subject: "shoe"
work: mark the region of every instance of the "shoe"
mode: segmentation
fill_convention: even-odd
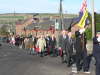
[[[86,71],[83,73],[90,74],[90,72],[88,71]]]
[[[77,72],[79,71],[76,70],[72,71],[72,73],[79,73]]]

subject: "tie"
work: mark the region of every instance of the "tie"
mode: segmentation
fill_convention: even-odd
[[[72,44],[72,39],[70,37],[69,40],[70,44]]]

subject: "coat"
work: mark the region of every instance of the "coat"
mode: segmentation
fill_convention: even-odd
[[[59,44],[58,42],[59,48],[60,46],[62,50],[66,52],[68,51],[67,44],[68,40],[68,36],[66,34],[66,39],[65,37],[64,39],[62,34],[60,37],[59,35]]]
[[[55,40],[50,39],[50,44],[48,45],[52,48],[55,48],[56,46],[56,38],[53,39]]]
[[[46,44],[46,40],[43,38],[39,38],[37,42],[37,47],[39,47],[39,52],[41,52],[45,50]]]
[[[72,38],[68,38],[67,41],[66,45],[67,47],[68,52],[71,56],[73,52],[73,39]]]
[[[98,63],[100,64],[100,42],[97,41],[97,37],[94,37],[93,40],[93,55]]]
[[[78,55],[82,54],[82,46],[81,37],[79,36],[78,38],[77,36],[74,43],[74,47],[76,51],[77,56]]]

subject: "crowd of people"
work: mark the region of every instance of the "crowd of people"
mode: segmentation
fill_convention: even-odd
[[[11,45],[18,46],[20,48],[22,48],[30,51],[30,54],[37,54],[41,57],[43,57],[47,55],[49,55],[55,57],[60,56],[61,58],[62,63],[66,63],[67,65],[67,67],[71,67],[74,63],[76,66],[77,70],[72,72],[78,73],[77,72],[82,70],[86,73],[90,73],[89,70],[91,60],[92,56],[94,56],[98,59],[99,57],[96,55],[95,48],[93,53],[88,55],[86,46],[87,42],[86,34],[80,30],[76,31],[74,36],[73,36],[71,31],[63,30],[62,30],[60,35],[59,33],[58,40],[55,36],[55,34],[48,35],[50,34],[44,35],[40,35],[36,36],[32,35],[27,37],[22,37],[18,35],[13,35],[9,37],[8,41]],[[97,73],[99,73],[95,75],[98,75],[99,74],[100,66],[100,62],[98,61],[96,62],[97,68]],[[100,42],[95,42],[97,43],[96,44],[99,43],[100,46]],[[100,39],[98,40],[100,41]],[[93,44],[95,45],[95,43]],[[100,54],[99,55],[100,57]]]
[[[14,36],[16,35],[13,35],[7,38],[10,38],[8,39],[8,43],[12,46],[17,46],[17,47],[25,49],[30,51],[31,54],[40,54],[41,57],[45,56],[45,54],[47,54],[53,56],[57,56],[56,52],[55,51],[57,47],[57,42],[56,38],[54,34],[49,35],[50,34],[45,35],[39,35],[35,36],[31,35],[27,37],[22,37],[18,35]]]

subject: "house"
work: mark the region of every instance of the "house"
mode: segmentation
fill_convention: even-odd
[[[60,26],[60,19],[58,18],[54,19],[44,18],[43,19],[42,18],[40,22],[39,20],[37,21],[31,20],[31,19],[27,21],[22,25],[17,25],[16,28],[16,34],[20,35],[24,34],[25,35],[35,34],[33,35],[42,34],[53,33],[58,30],[60,29],[55,29],[55,23],[58,22]],[[72,32],[76,32],[74,31],[78,30],[79,27],[76,25],[75,24],[79,22],[80,19],[77,17],[73,18],[65,18],[63,19],[63,23],[64,29],[68,30],[72,30]]]

